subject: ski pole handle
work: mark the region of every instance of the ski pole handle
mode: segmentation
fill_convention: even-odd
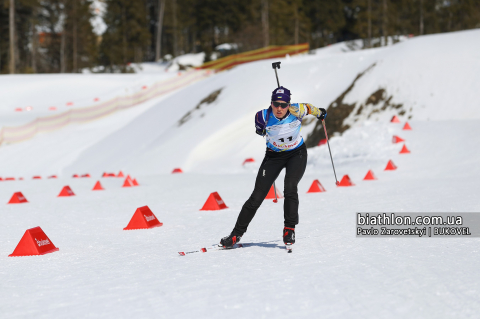
[[[281,62],[273,62],[272,64],[272,68],[274,69],[276,77],[277,82],[277,86],[280,87],[277,71],[277,68],[280,69],[280,66]]]

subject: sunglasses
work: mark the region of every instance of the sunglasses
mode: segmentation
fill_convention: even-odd
[[[288,103],[274,102],[272,101],[273,106],[278,107],[282,107],[280,108],[284,109],[290,106],[290,104]]]

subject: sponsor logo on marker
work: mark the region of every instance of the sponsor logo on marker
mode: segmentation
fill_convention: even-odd
[[[39,240],[35,238],[35,242],[36,241],[38,246],[40,247],[45,245],[49,245],[50,243],[51,242],[47,239],[43,240]]]

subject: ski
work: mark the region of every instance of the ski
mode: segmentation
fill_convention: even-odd
[[[235,244],[233,247],[229,248],[224,248],[223,246],[217,245],[211,246],[213,247],[202,248],[198,250],[185,252],[178,252],[180,256],[185,256],[189,254],[198,253],[202,252],[203,253],[221,250],[228,250],[233,249],[246,247],[248,245],[244,244]]]
[[[287,253],[292,253],[293,251],[293,244],[286,244],[285,247],[287,251]]]

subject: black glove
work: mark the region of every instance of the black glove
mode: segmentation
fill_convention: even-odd
[[[261,130],[257,129],[256,131],[256,135],[257,134],[261,136],[265,136],[266,132],[265,133],[265,129]]]
[[[318,117],[319,120],[324,120],[327,116],[327,112],[324,108],[320,108],[318,109],[322,112],[321,113]]]

